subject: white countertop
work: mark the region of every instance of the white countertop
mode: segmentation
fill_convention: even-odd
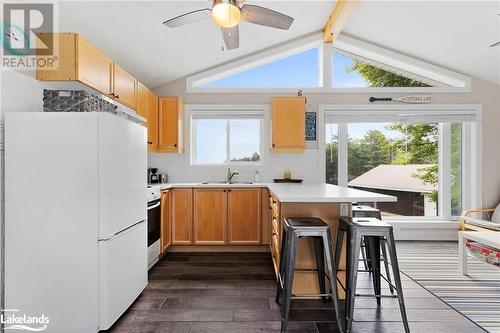
[[[345,202],[397,202],[397,197],[381,194],[328,184],[322,183],[287,184],[283,183],[261,183],[245,184],[241,183],[231,184],[216,184],[212,183],[208,184],[196,183],[168,183],[164,184],[152,184],[151,187],[163,189],[176,188],[223,188],[234,187],[238,188],[259,187],[266,187],[277,197],[280,202],[285,203],[298,202],[296,203],[307,202],[336,202],[340,203]]]
[[[323,183],[288,184],[278,183],[272,183],[267,186],[271,192],[275,194],[281,203],[292,202],[375,202],[396,202],[397,198],[396,197],[365,191]]]

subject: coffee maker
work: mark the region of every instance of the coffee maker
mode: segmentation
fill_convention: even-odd
[[[148,168],[148,183],[152,184],[156,184],[160,182],[159,181],[158,168]]]

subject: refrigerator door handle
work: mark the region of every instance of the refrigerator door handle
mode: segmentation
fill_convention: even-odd
[[[136,226],[141,223],[146,222],[146,218],[145,220],[142,220],[122,230],[109,237],[105,238],[99,238],[98,241],[109,241],[117,237],[121,234]]]

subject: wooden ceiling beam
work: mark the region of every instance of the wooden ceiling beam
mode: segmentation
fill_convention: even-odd
[[[358,0],[337,0],[335,5],[330,16],[323,29],[323,37],[325,43],[333,43],[340,33],[344,27],[357,4]]]

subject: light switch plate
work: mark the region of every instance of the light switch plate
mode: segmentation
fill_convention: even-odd
[[[349,204],[345,203],[341,203],[340,206],[340,216],[343,217],[348,217],[349,215]]]

